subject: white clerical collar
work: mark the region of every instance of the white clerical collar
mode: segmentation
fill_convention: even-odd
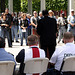
[[[31,46],[30,47],[30,48],[37,47],[38,49],[38,46],[37,45],[33,45]]]

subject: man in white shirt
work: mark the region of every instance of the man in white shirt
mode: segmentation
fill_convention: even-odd
[[[63,39],[65,44],[65,45],[61,47],[56,49],[52,56],[50,60],[50,63],[55,66],[54,71],[55,69],[56,73],[59,73],[59,74],[55,74],[58,75],[60,75],[60,73],[60,69],[64,58],[68,56],[75,55],[75,45],[73,44],[74,38],[73,34],[71,32],[68,32],[64,33]]]
[[[67,31],[70,32],[72,28],[73,26],[74,28],[75,19],[74,12],[73,8],[71,11],[71,15],[69,15],[67,19],[68,23],[68,27]]]
[[[72,32],[74,36],[74,44],[75,42],[75,16],[73,8],[71,11],[71,15],[69,15],[67,19],[68,23],[68,29],[67,30],[68,32]]]
[[[16,57],[16,60],[19,64],[20,62],[20,67],[19,71],[21,75],[26,75],[23,73],[24,67],[24,61],[28,60],[32,58],[38,58],[36,57],[41,58],[45,58],[45,51],[42,49],[38,48],[37,44],[38,46],[38,37],[35,35],[31,35],[29,36],[28,37],[28,41],[27,39],[29,47],[30,48],[24,49],[22,49]],[[30,74],[29,73],[29,75],[30,75]],[[31,73],[31,75],[32,75],[32,74]]]

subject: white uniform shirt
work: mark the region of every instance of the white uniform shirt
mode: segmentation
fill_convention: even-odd
[[[72,23],[73,25],[75,22],[75,16],[73,16],[69,15],[67,19],[67,21]]]
[[[72,56],[75,55],[75,45],[72,43],[67,43],[67,44],[61,47],[56,49],[52,56],[50,60],[50,63],[54,63],[55,65],[55,69],[59,71],[60,71],[61,66],[64,58],[68,56]]]
[[[62,27],[65,23],[66,25],[65,19],[63,17],[59,17],[58,20],[58,22],[57,23],[62,25]]]

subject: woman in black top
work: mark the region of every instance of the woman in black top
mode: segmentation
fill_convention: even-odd
[[[26,46],[27,44],[27,39],[28,33],[27,29],[28,25],[28,20],[26,18],[26,13],[24,13],[22,14],[21,25],[22,32],[21,41],[21,47],[23,44],[23,37],[25,37],[26,41]]]

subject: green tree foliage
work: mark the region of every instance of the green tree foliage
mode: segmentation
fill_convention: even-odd
[[[67,10],[67,6],[68,0],[46,0],[46,9],[48,10],[52,9],[50,10],[62,10],[60,9],[64,10]]]
[[[36,10],[36,11],[40,11],[40,0],[32,0],[32,5],[33,11]]]
[[[14,12],[19,12],[21,9],[21,0],[13,0],[13,8]]]
[[[68,0],[46,0],[46,9],[48,10],[52,9],[50,10],[55,10],[55,11],[63,9],[61,10],[67,10],[67,6]],[[28,0],[13,0],[13,6],[14,12],[19,12],[20,11],[27,12],[28,10]],[[40,0],[32,0],[32,10],[35,11],[33,10],[40,11]],[[8,7],[8,0],[5,0],[5,6]],[[0,1],[0,6],[1,4],[1,0]],[[0,8],[1,10],[1,6]]]
[[[40,0],[32,0],[32,11],[37,10],[35,11],[40,11]],[[26,0],[21,0],[21,11],[26,12],[28,11],[28,1]]]
[[[1,12],[4,12],[5,10],[5,0],[1,0]]]
[[[27,12],[28,10],[28,1],[26,0],[21,0],[21,11],[23,12]]]

